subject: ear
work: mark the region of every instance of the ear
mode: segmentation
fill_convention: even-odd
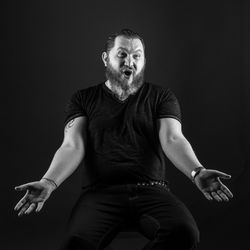
[[[102,59],[105,66],[106,67],[107,66],[107,62],[108,54],[105,52],[103,52],[102,55]]]

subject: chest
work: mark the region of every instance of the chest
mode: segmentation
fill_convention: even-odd
[[[149,130],[153,128],[155,123],[155,108],[153,103],[149,99],[145,99],[131,96],[123,102],[116,100],[111,99],[113,98],[108,98],[104,97],[94,101],[93,105],[89,106],[87,109],[88,120],[88,124],[89,130],[93,132],[102,131],[117,131],[126,129],[127,130],[135,129],[140,130]]]

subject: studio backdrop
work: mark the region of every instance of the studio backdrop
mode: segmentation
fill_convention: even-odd
[[[2,154],[1,175],[1,249],[52,250],[59,248],[63,231],[70,212],[79,194],[81,185],[81,167],[54,192],[39,214],[33,214],[19,218],[13,209],[15,205],[24,194],[15,192],[14,186],[40,179],[48,168],[53,156],[63,139],[63,125],[65,104],[75,90],[98,84],[105,80],[103,63],[101,57],[107,37],[123,28],[129,28],[139,33],[144,39],[146,47],[146,80],[155,84],[168,87],[175,93],[181,105],[183,133],[191,143],[198,158],[205,167],[219,170],[232,175],[232,179],[223,181],[235,195],[229,203],[208,202],[188,178],[187,178],[169,162],[167,174],[172,191],[187,205],[197,222],[201,235],[200,250],[214,249],[241,250],[250,248],[249,236],[250,210],[250,173],[249,169],[250,159],[250,95],[248,57],[248,5],[242,1],[93,1],[9,1],[2,5],[2,26],[1,94],[2,98],[1,123]],[[112,242],[118,250],[131,249],[137,244],[139,250],[147,240],[141,236],[135,237],[131,234],[126,238],[119,236]]]

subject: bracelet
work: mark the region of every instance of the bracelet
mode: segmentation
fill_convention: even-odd
[[[51,180],[53,179],[45,178],[44,177],[41,179],[44,179],[54,184],[57,189],[58,186],[55,181]]]
[[[191,173],[191,179],[194,184],[195,177],[202,171],[200,170],[206,169],[202,166],[198,167],[196,167]]]

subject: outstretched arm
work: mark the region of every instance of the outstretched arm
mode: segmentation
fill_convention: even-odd
[[[220,177],[221,178],[229,179],[231,176],[216,170],[206,169],[201,165],[194,152],[190,144],[183,134],[180,122],[173,118],[162,118],[157,121],[158,125],[159,137],[162,148],[165,154],[177,168],[185,174],[188,178],[192,179],[191,173],[197,168],[202,167],[204,168],[194,177],[194,182],[199,189],[204,195],[208,200],[227,201],[233,196],[229,189],[220,181]]]
[[[23,198],[19,201],[15,207],[15,210],[20,210],[18,215],[27,214],[31,213],[35,208],[37,213],[41,210],[45,202],[56,188],[77,169],[85,154],[86,136],[86,117],[79,117],[72,120],[65,126],[64,135],[64,139],[62,144],[55,154],[49,168],[41,180],[24,184],[14,188],[18,191],[27,191]]]

